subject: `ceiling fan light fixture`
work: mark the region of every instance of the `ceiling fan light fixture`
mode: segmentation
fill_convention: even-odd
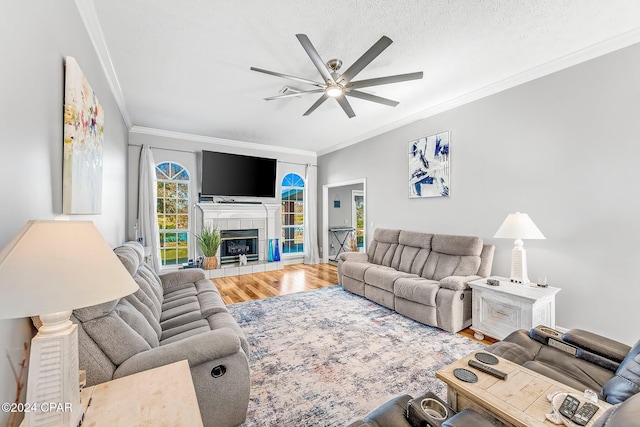
[[[329,85],[325,91],[326,95],[330,97],[335,98],[343,95],[345,90],[341,87],[337,85]]]

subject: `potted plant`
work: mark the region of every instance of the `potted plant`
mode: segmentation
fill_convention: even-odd
[[[208,270],[212,269],[216,269],[218,265],[218,261],[216,256],[219,248],[221,239],[220,232],[216,226],[212,225],[203,225],[200,234],[196,235],[197,240],[204,257],[203,268]]]

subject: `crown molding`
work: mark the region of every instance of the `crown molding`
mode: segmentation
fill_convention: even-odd
[[[130,133],[134,133],[148,135],[206,143],[238,148],[264,151],[305,156],[309,156],[315,158],[317,157],[316,152],[291,148],[257,143],[233,140],[207,136],[192,134],[138,126],[134,126],[130,129]]]
[[[357,137],[316,152],[318,157],[350,146],[398,128],[469,103],[568,68],[640,42],[640,29],[636,29],[561,57],[481,88],[431,107],[402,119],[367,132]]]
[[[75,0],[76,7],[79,13],[99,60],[113,96],[114,97],[126,126],[130,130],[133,125],[125,103],[124,96],[108,49],[103,34],[92,0]]]

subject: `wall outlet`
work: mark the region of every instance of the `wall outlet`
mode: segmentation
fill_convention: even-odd
[[[348,220],[346,219],[344,219],[344,224],[347,225],[348,225]]]

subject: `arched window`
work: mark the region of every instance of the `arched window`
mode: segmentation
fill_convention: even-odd
[[[282,238],[283,254],[303,252],[304,230],[304,180],[298,175],[294,173],[289,173],[282,179]]]
[[[189,256],[189,231],[190,227],[189,208],[189,195],[190,175],[184,167],[174,162],[163,162],[156,165],[157,188],[157,215],[160,238],[160,246],[162,265],[174,265],[188,262]]]

